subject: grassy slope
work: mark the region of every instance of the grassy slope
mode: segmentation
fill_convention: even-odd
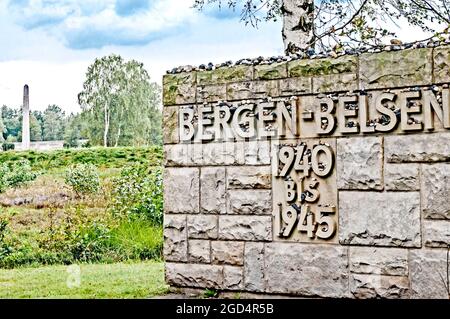
[[[149,166],[157,166],[162,164],[162,148],[157,146],[152,147],[138,148],[125,147],[111,148],[100,148],[102,147],[79,149],[68,149],[52,151],[34,151],[18,152],[12,151],[4,152],[0,152],[0,163],[15,161],[23,159],[29,160],[33,169],[40,170],[47,170],[66,167],[73,164],[82,163],[90,163],[100,167],[117,168],[122,167],[128,164],[137,163],[145,164]]]
[[[67,284],[68,275],[68,266],[51,266],[36,268],[21,268],[10,270],[0,270],[0,298],[145,298],[166,293],[167,287],[164,282],[163,263],[159,262],[142,262],[138,263],[96,264],[81,264],[81,282],[79,287],[69,288]]]

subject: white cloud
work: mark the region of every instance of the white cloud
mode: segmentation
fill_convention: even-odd
[[[262,23],[259,30],[247,27],[236,19],[217,19],[196,13],[195,19],[178,32],[155,40],[146,44],[130,46],[110,45],[97,49],[74,50],[66,47],[55,37],[40,28],[28,30],[17,27],[8,13],[2,10],[0,5],[0,28],[6,32],[0,32],[0,99],[0,105],[20,106],[22,102],[22,92],[24,83],[30,85],[32,109],[43,109],[49,104],[58,104],[67,112],[78,110],[77,95],[81,89],[87,67],[95,58],[112,53],[120,54],[126,59],[135,59],[144,63],[153,80],[160,83],[165,71],[176,66],[188,64],[196,65],[210,61],[215,63],[247,57],[266,56],[282,53],[281,28],[280,24]],[[169,15],[176,15],[176,11],[172,11]]]
[[[0,74],[4,74],[8,76],[0,77],[0,105],[7,105],[11,107],[19,107],[22,103],[22,98],[23,86],[27,83],[30,87],[30,104],[31,110],[43,110],[48,104],[57,104],[64,107],[66,112],[78,112],[79,108],[77,105],[77,93],[81,91],[84,78],[84,70],[87,70],[88,62],[53,63],[49,62],[23,61],[9,61],[7,62],[0,62]]]
[[[50,0],[30,0],[26,3],[16,4],[11,2],[9,8],[12,12],[17,23],[27,29],[41,29],[62,40],[68,47],[77,49],[98,48],[109,45],[142,45],[169,34],[184,24],[195,21],[198,17],[198,13],[193,9],[191,1],[181,0],[157,0],[148,2],[148,7],[142,8],[142,1],[121,1],[121,10],[129,9],[129,14],[124,15],[118,10],[119,0],[107,0],[96,2],[91,0],[87,1],[65,0],[60,1]],[[141,10],[132,10],[136,7]]]

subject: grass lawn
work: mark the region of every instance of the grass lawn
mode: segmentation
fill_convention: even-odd
[[[0,298],[147,298],[153,296],[165,294],[168,288],[164,282],[164,268],[162,262],[149,261],[150,262],[104,264],[83,264],[79,266],[50,266],[34,268],[0,269]]]

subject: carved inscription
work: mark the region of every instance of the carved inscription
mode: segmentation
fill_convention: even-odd
[[[274,240],[305,242],[315,242],[319,241],[337,242],[337,231],[338,219],[335,166],[335,156],[336,144],[335,139],[291,140],[278,142],[273,144],[272,173],[274,202],[273,207],[273,226]]]
[[[183,107],[179,109],[179,123],[180,141],[185,142],[227,141],[248,139],[253,140],[320,137],[360,135],[388,133],[401,134],[416,132],[425,132],[450,130],[450,88],[441,86],[433,86],[433,88],[414,88],[352,92],[324,95],[325,94],[247,100],[236,102],[223,102]]]

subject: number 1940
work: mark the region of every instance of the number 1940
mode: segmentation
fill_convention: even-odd
[[[329,204],[319,204],[320,195],[320,180],[326,178],[332,174],[334,163],[334,155],[331,146],[325,143],[320,143],[309,148],[305,142],[295,145],[284,145],[280,146],[277,156],[273,163],[275,166],[274,177],[277,181],[277,185],[283,188],[283,203],[279,202],[275,208],[274,215],[274,228],[275,233],[278,237],[287,238],[291,236],[295,229],[300,233],[305,233],[308,238],[312,239],[317,238],[326,240],[332,238],[336,232],[336,220],[335,222],[336,206]],[[322,198],[324,202],[331,198]]]

